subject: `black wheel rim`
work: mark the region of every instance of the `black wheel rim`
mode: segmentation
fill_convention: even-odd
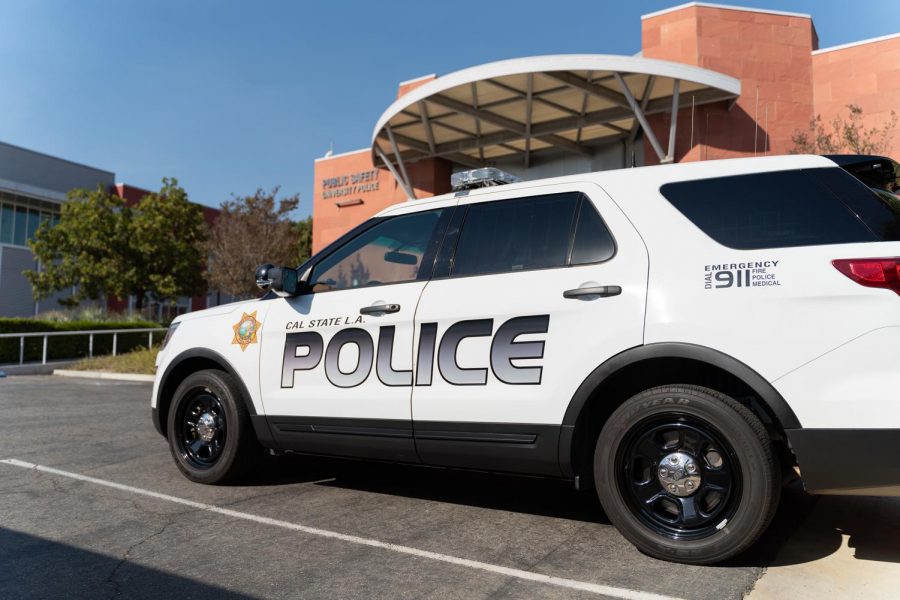
[[[186,401],[182,403],[177,416],[177,441],[182,458],[193,467],[199,469],[208,469],[215,465],[222,453],[224,446],[227,432],[225,411],[222,402],[208,389],[199,389],[192,392]]]
[[[654,532],[674,540],[694,540],[709,537],[725,526],[735,513],[741,498],[741,471],[737,455],[718,430],[706,421],[692,415],[677,413],[666,413],[640,421],[627,434],[616,457],[616,476],[620,490],[631,512]],[[680,462],[676,468],[670,468],[673,455]]]

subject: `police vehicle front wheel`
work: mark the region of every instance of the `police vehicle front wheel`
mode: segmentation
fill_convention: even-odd
[[[693,564],[708,564],[723,561],[744,551],[763,533],[774,515],[780,495],[779,465],[771,442],[762,423],[751,411],[733,399],[713,390],[697,386],[682,385],[653,388],[630,398],[613,413],[602,429],[594,452],[594,478],[602,506],[616,528],[642,552],[660,559]]]
[[[208,484],[221,484],[233,480],[244,473],[258,443],[253,434],[248,412],[234,378],[227,373],[217,370],[202,370],[189,375],[176,389],[168,414],[167,427],[169,445],[177,467],[191,481]]]

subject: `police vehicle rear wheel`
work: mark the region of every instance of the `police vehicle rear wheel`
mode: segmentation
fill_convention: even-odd
[[[170,449],[180,471],[191,481],[208,484],[222,484],[238,477],[244,472],[255,442],[247,410],[233,377],[226,372],[215,370],[204,370],[189,375],[176,389],[168,415],[167,430]]]
[[[751,411],[731,398],[708,388],[684,385],[653,388],[630,398],[614,412],[602,429],[594,452],[594,476],[599,497],[606,513],[620,532],[644,553],[662,559],[693,564],[711,564],[735,556],[749,547],[765,530],[776,510],[780,493],[779,465],[771,442],[762,423]]]

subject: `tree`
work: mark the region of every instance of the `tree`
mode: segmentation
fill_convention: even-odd
[[[863,109],[856,104],[848,104],[849,116],[845,119],[839,114],[830,122],[832,130],[828,132],[820,114],[811,120],[807,131],[796,131],[792,138],[795,147],[791,150],[791,154],[837,154],[841,153],[864,154],[885,154],[891,147],[891,143],[898,120],[896,113],[891,111],[889,120],[880,127],[872,127],[867,129],[863,123]]]
[[[312,217],[310,216],[296,223],[297,235],[297,265],[301,264],[310,258],[312,251],[312,232],[313,224]]]
[[[141,309],[141,300],[147,290],[158,300],[173,300],[181,296],[192,296],[205,291],[203,247],[208,234],[201,208],[190,202],[187,194],[174,178],[165,178],[160,192],[146,195],[133,210],[131,233],[131,246],[138,261],[132,265],[135,270],[130,276],[134,283],[133,290],[138,299],[137,309]]]
[[[64,303],[75,304],[86,298],[100,299],[110,295],[120,297],[135,296],[136,308],[140,310],[147,294],[159,301],[173,300],[180,296],[189,296],[203,291],[201,243],[205,237],[205,227],[200,208],[188,201],[187,195],[174,179],[164,179],[160,193],[151,193],[135,206],[128,206],[124,199],[99,187],[91,191],[80,189],[69,192],[69,201],[62,204],[59,224],[42,223],[30,245],[40,265],[39,271],[26,271],[25,275],[32,284],[34,297],[39,300],[59,291],[72,290],[72,294]]]
[[[299,195],[276,199],[280,188],[276,187],[269,193],[259,188],[252,196],[234,197],[221,205],[221,213],[211,232],[206,248],[209,260],[208,279],[212,288],[240,298],[248,298],[259,294],[253,276],[256,266],[267,262],[279,265],[295,265],[298,257],[298,245],[297,226],[290,220],[290,214],[299,204]]]

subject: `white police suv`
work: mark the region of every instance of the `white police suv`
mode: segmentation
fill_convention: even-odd
[[[900,494],[900,215],[866,186],[824,156],[784,156],[626,169],[463,191],[393,206],[343,236],[297,269],[262,266],[257,279],[272,290],[263,298],[183,315],[173,323],[160,356],[152,401],[153,423],[168,440],[177,466],[193,482],[219,483],[236,476],[261,449],[353,457],[564,478],[594,485],[608,517],[640,550],[657,557],[689,563],[719,562],[748,548],[766,528],[776,510],[783,481],[798,472],[809,492],[827,494]]]

